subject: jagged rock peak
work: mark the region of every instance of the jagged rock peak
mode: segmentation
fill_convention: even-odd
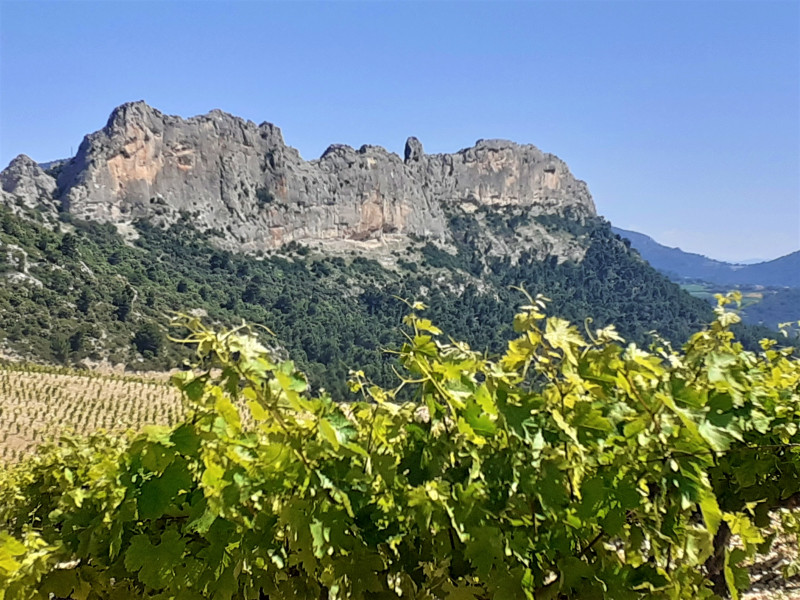
[[[35,168],[39,167],[38,163],[25,154],[21,154],[12,159],[7,168],[7,170],[26,170]]]
[[[412,136],[408,138],[405,144],[404,157],[404,163],[414,162],[418,162],[424,155],[423,147],[421,143],[417,138]]]
[[[6,169],[0,172],[0,182],[4,191],[15,194],[24,194],[28,192],[27,187],[31,186],[34,188],[45,191],[50,195],[55,189],[55,179],[46,173],[39,164],[25,154],[20,154],[11,161]]]
[[[106,129],[112,129],[130,120],[141,119],[144,117],[153,118],[151,117],[159,118],[163,117],[162,113],[156,109],[151,107],[143,100],[124,103],[112,110],[106,125]]]
[[[499,138],[493,139],[480,139],[475,142],[475,147],[483,147],[498,150],[511,147],[516,147],[520,145],[510,140]]]
[[[332,144],[318,160],[304,161],[296,149],[286,146],[279,128],[265,121],[259,125],[218,110],[186,119],[162,113],[139,100],[116,107],[104,128],[85,137],[75,157],[62,167],[57,181],[62,207],[79,218],[126,224],[142,217],[165,224],[187,216],[200,228],[225,232],[220,243],[238,251],[272,248],[294,240],[352,240],[383,239],[384,234],[412,234],[446,241],[450,235],[447,213],[452,206],[473,210],[478,206],[519,206],[536,213],[554,213],[591,216],[596,210],[584,183],[575,179],[562,161],[533,147],[502,140],[480,140],[475,146],[450,154],[425,155],[421,142],[412,136],[407,142],[403,158],[378,146],[362,145],[358,150],[343,144]]]
[[[3,193],[3,202],[11,207],[15,212],[23,206],[31,209],[39,207],[43,208],[54,217],[57,211],[57,204],[54,199],[57,188],[55,179],[51,176],[37,163],[26,155],[20,154],[11,161],[6,169],[0,172],[0,187]]]
[[[147,127],[153,129],[160,130],[166,125],[171,125],[203,123],[214,123],[217,128],[223,130],[245,129],[261,131],[262,137],[267,137],[283,144],[283,138],[280,128],[271,123],[265,121],[257,126],[252,121],[246,120],[217,108],[210,110],[207,114],[193,116],[185,119],[179,116],[168,115],[149,105],[143,100],[139,100],[122,104],[113,110],[104,129],[107,134],[128,127]]]
[[[351,154],[355,154],[355,149],[347,144],[330,144],[320,156],[320,161],[330,156],[345,156]]]

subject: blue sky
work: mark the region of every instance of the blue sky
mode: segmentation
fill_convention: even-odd
[[[19,152],[42,162],[71,155],[85,134],[101,128],[116,105],[141,98],[162,111],[187,117],[218,108],[257,122],[269,121],[281,126],[286,141],[308,159],[317,158],[330,143],[378,144],[400,154],[407,136],[419,136],[427,152],[450,152],[473,144],[477,139],[498,137],[533,144],[566,160],[574,174],[588,183],[600,213],[616,225],[649,234],[661,242],[722,259],[773,258],[800,248],[800,2],[739,1],[419,2],[48,2],[0,0],[0,161],[4,167]]]

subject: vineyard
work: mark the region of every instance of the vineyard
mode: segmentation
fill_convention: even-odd
[[[309,386],[307,376],[260,343],[255,329],[213,330],[192,316],[177,320],[197,358],[196,367],[171,378],[182,399],[162,384],[121,377],[100,378],[68,372],[6,370],[4,384],[15,437],[30,423],[54,421],[36,435],[57,431],[69,417],[79,430],[142,428],[126,437],[100,432],[47,445],[10,468],[0,468],[0,600],[147,598],[201,600],[384,600],[406,598],[418,600],[652,600],[795,597],[800,564],[796,551],[800,519],[800,363],[792,350],[763,339],[760,352],[745,351],[729,329],[739,318],[724,306],[741,297],[719,298],[716,319],[677,350],[661,339],[646,350],[625,342],[613,327],[578,327],[546,313],[546,299],[536,296],[514,318],[515,337],[501,356],[491,356],[449,339],[413,304],[405,322],[408,340],[398,352],[397,386],[385,389],[370,382],[362,371],[352,371],[348,386],[361,400],[347,404]],[[756,584],[774,589],[780,576],[793,581],[779,592],[744,595]],[[113,397],[119,409],[103,402]]]
[[[15,462],[31,452],[42,442],[65,433],[89,434],[98,430],[114,431],[137,430],[148,424],[173,424],[183,417],[184,411],[179,392],[165,381],[128,376],[33,365],[10,364],[0,364],[0,462],[7,463]]]

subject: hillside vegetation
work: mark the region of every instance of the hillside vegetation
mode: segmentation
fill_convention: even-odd
[[[414,305],[405,320],[408,338],[397,356],[403,368],[392,387],[374,386],[361,371],[351,373],[349,387],[363,399],[347,404],[326,393],[314,393],[292,362],[275,357],[247,326],[217,332],[190,316],[177,322],[195,356],[195,368],[173,378],[187,405],[187,417],[172,426],[152,426],[123,438],[98,434],[52,446],[0,475],[0,597],[4,600],[50,597],[99,598],[341,599],[411,598],[424,599],[557,598],[654,599],[735,597],[749,585],[744,561],[772,543],[764,534],[772,510],[785,506],[784,525],[791,534],[800,529],[795,500],[800,496],[800,360],[766,339],[757,353],[744,350],[728,329],[738,318],[721,307],[713,324],[692,335],[681,352],[663,342],[647,351],[624,341],[613,327],[579,329],[563,319],[545,316],[545,300],[536,296],[514,319],[515,337],[500,356],[476,352],[465,343],[451,341]]]
[[[377,383],[390,383],[395,359],[382,351],[403,342],[397,330],[405,308],[398,298],[421,298],[432,305],[431,316],[455,336],[470,339],[476,347],[498,351],[513,333],[509,325],[519,295],[510,287],[520,285],[551,298],[553,309],[576,322],[592,317],[599,326],[617,322],[622,334],[645,345],[652,330],[678,343],[709,318],[711,309],[650,268],[622,243],[602,220],[546,222],[554,231],[569,229],[588,247],[581,262],[544,260],[523,251],[515,263],[482,247],[482,231],[473,216],[465,215],[452,219],[458,247],[449,252],[422,240],[389,256],[395,266],[387,267],[360,255],[327,255],[293,244],[280,253],[261,257],[220,251],[185,221],[166,230],[140,223],[136,242],[126,243],[113,226],[76,221],[58,232],[0,206],[0,334],[9,353],[29,359],[76,365],[106,360],[138,369],[163,369],[179,365],[186,354],[166,340],[165,314],[194,306],[214,322],[229,326],[244,320],[269,327],[275,334],[272,344],[285,350],[306,370],[312,383],[344,396],[347,371],[358,366]],[[512,230],[519,215],[495,212],[490,225],[499,235]],[[740,333],[752,348],[763,333],[746,330]]]

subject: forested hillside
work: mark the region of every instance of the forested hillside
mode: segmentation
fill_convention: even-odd
[[[78,221],[62,225],[68,232],[57,232],[0,206],[0,332],[9,353],[30,359],[72,364],[106,359],[140,369],[167,368],[181,363],[181,351],[167,340],[166,322],[171,311],[199,310],[215,322],[230,324],[243,320],[268,326],[275,334],[275,345],[285,350],[307,370],[313,383],[343,393],[347,372],[357,365],[376,381],[389,380],[393,358],[382,351],[401,342],[398,326],[406,308],[401,299],[421,299],[432,306],[432,317],[457,336],[470,340],[475,348],[499,350],[511,334],[510,321],[521,296],[512,285],[551,297],[554,311],[579,322],[592,315],[597,327],[615,322],[625,337],[647,343],[652,329],[676,343],[684,342],[691,330],[707,320],[711,309],[702,301],[694,299],[644,263],[622,243],[602,220],[544,223],[552,229],[568,227],[588,246],[582,262],[540,260],[524,251],[514,264],[509,257],[494,256],[474,238],[479,232],[475,219],[468,215],[451,219],[459,250],[454,254],[421,240],[389,256],[395,265],[386,267],[361,255],[326,255],[293,243],[278,253],[260,257],[227,252],[214,247],[185,220],[165,230],[139,222],[136,242],[125,242],[112,225]],[[514,225],[498,211],[492,224],[498,234]],[[751,343],[761,334],[750,331]]]
[[[737,289],[743,292],[742,318],[745,323],[765,326],[777,331],[783,323],[800,322],[800,250],[771,261],[747,265],[740,265],[714,260],[698,254],[684,252],[678,248],[671,248],[658,243],[647,235],[612,227],[612,231],[629,241],[648,263],[695,296],[707,300],[713,305],[715,295]]]

